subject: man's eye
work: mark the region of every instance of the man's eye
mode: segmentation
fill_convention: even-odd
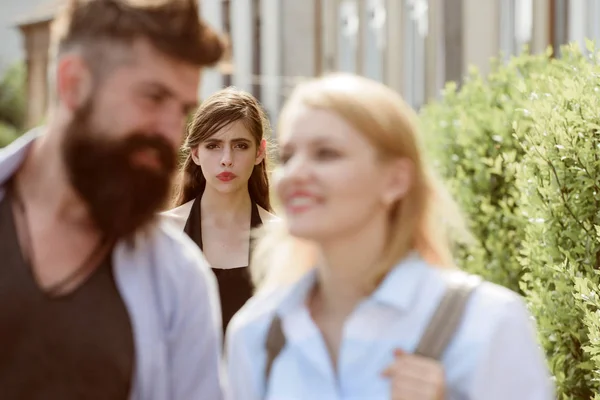
[[[163,101],[164,97],[163,95],[155,93],[151,93],[147,95],[147,98],[154,103],[160,103]]]

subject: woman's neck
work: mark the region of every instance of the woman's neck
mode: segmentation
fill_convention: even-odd
[[[321,243],[321,261],[318,267],[318,282],[315,292],[320,308],[327,313],[340,314],[349,314],[361,300],[372,292],[373,271],[383,254],[387,235],[387,216],[383,214],[371,219],[367,225],[354,232],[347,235],[337,237],[326,243]]]
[[[236,222],[241,223],[247,220],[251,207],[252,202],[249,193],[247,189],[240,190],[232,193],[220,193],[208,186],[208,184],[201,198],[201,212],[205,221],[209,220],[218,225],[229,225]]]

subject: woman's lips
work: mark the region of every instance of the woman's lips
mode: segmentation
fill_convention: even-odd
[[[217,179],[222,180],[220,181],[226,182],[230,181],[236,178],[236,175],[230,172],[223,172],[217,175]]]

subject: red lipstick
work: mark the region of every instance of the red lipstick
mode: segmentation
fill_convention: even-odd
[[[236,178],[237,176],[234,174],[230,172],[223,172],[217,175],[217,179],[218,179],[224,182],[228,182]]]

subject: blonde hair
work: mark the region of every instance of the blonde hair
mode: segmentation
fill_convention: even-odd
[[[389,217],[389,234],[386,248],[379,264],[374,267],[372,276],[365,278],[374,288],[394,265],[415,249],[428,263],[453,268],[452,245],[448,234],[451,229],[453,239],[469,240],[470,236],[458,207],[431,169],[425,160],[417,130],[417,116],[397,93],[381,84],[363,77],[346,74],[334,74],[301,83],[295,89],[282,110],[279,123],[279,136],[286,135],[293,112],[301,106],[334,112],[363,134],[378,151],[383,160],[402,158],[410,160],[413,165],[412,185],[407,193],[392,207]],[[257,289],[292,283],[315,266],[318,254],[316,246],[310,242],[293,237],[287,231],[285,222],[265,225],[257,236],[258,240],[251,265],[251,274]]]

